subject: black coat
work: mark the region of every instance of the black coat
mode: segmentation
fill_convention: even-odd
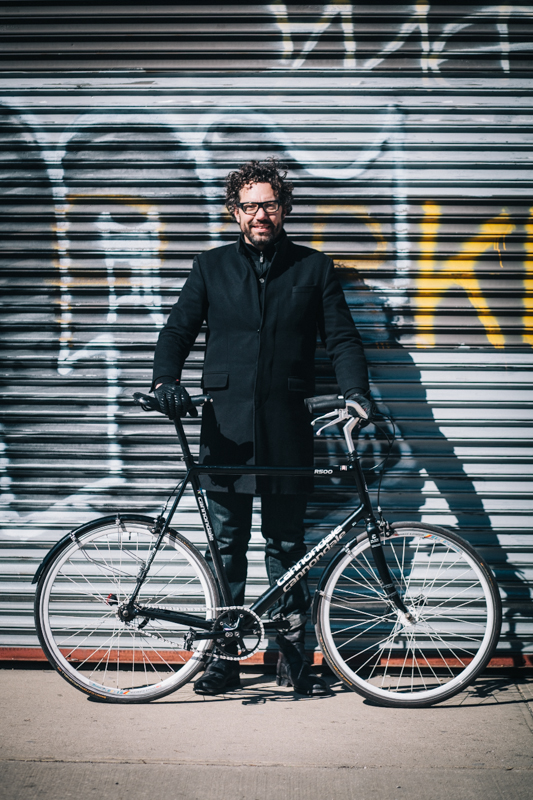
[[[184,364],[204,321],[207,325],[206,349],[203,373],[203,389],[213,396],[213,403],[203,408],[199,461],[210,464],[246,464],[292,466],[313,466],[313,433],[303,399],[314,394],[314,362],[317,328],[332,361],[341,393],[356,388],[365,391],[368,387],[367,367],[360,336],[354,324],[331,259],[318,251],[295,244],[283,234],[262,289],[262,310],[260,301],[258,277],[247,257],[242,241],[205,252],[195,258],[192,270],[158,340],[154,363],[154,383],[161,378],[179,378]],[[312,481],[305,478],[214,477],[202,480],[206,489],[251,493],[312,491]]]

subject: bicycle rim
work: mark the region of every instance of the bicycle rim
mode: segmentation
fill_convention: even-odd
[[[46,570],[39,583],[36,598],[36,620],[39,637],[46,655],[59,673],[83,692],[113,702],[146,702],[174,691],[189,680],[199,669],[212,644],[209,640],[200,641],[193,652],[185,651],[183,637],[189,628],[164,621],[137,617],[130,623],[121,622],[118,613],[119,606],[131,596],[139,573],[154,545],[153,523],[148,519],[144,522],[125,516],[96,525],[65,546]],[[216,616],[217,592],[210,570],[199,552],[189,542],[174,531],[170,531],[161,544],[137,598],[139,605],[158,606],[193,614],[208,620]]]
[[[367,536],[360,536],[334,566],[321,592],[317,617],[317,634],[324,653],[334,672],[351,688],[380,705],[397,706],[416,706],[431,705],[453,696],[474,680],[488,662],[498,639],[501,623],[501,605],[498,591],[490,571],[471,547],[455,534],[436,527],[415,523],[400,523],[393,526],[393,535],[383,541],[387,563],[404,602],[414,620],[410,620],[387,601],[374,565]]]

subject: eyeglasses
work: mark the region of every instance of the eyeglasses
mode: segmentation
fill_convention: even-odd
[[[258,202],[254,202],[236,203],[237,207],[243,210],[246,215],[255,215],[261,207],[267,214],[272,214],[278,211],[281,205],[281,203],[277,200],[270,200],[272,201]]]

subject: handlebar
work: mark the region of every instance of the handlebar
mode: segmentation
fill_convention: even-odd
[[[347,412],[339,415],[339,421],[346,418],[350,415],[356,417],[359,421],[364,421],[368,419],[368,415],[364,409],[355,401],[350,399],[346,400],[342,395],[325,395],[306,399],[305,402],[308,409],[311,413],[332,412],[325,416],[332,416],[335,410],[345,411]]]
[[[355,401],[346,401],[344,397],[340,395],[322,395],[308,398],[304,401],[309,412],[314,414],[322,412],[328,412],[336,410],[343,410],[348,407],[348,411],[356,412],[355,416],[362,420],[366,420],[367,416],[363,409]],[[134,402],[141,406],[144,411],[155,411],[162,413],[160,406],[156,398],[136,391],[133,395]],[[208,394],[190,396],[192,406],[197,407],[202,406],[208,402],[212,402],[212,397]],[[344,418],[345,414],[340,417]]]
[[[160,406],[156,398],[136,391],[133,395],[134,402],[141,406],[144,411],[155,411],[162,413]],[[191,404],[196,407],[204,405],[206,403],[211,402],[212,398],[209,394],[190,396]]]
[[[305,403],[310,413],[317,413],[323,411],[329,411],[337,409],[344,409],[346,406],[346,402],[343,396],[335,395],[325,395],[321,396],[318,396],[305,399]]]

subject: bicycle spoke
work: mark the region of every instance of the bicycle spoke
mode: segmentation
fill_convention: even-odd
[[[67,574],[63,574],[63,579],[72,582],[78,589],[78,591],[97,600],[101,601],[102,603],[106,603],[106,599],[102,594],[95,593],[94,589],[89,592],[83,592],[81,587],[72,577]],[[90,587],[94,586],[89,580],[89,579],[80,572],[79,577]],[[70,562],[70,566],[73,567],[78,566],[75,564]]]
[[[494,616],[489,617],[489,602],[495,604],[494,595],[488,595],[483,569],[452,534],[450,543],[445,532],[435,535],[432,529],[420,525],[410,529],[404,526],[394,532],[392,537],[384,540],[384,551],[392,577],[409,611],[406,616],[387,603],[376,571],[372,566],[369,541],[362,537],[338,561],[338,566],[333,569],[321,595],[318,617],[319,628],[326,647],[325,653],[337,672],[344,676],[351,687],[385,705],[429,704],[459,691],[487,659],[487,624]],[[382,609],[373,608],[373,597],[383,603]]]
[[[369,579],[368,579],[363,575],[360,576],[365,579],[363,582],[359,581],[355,581],[354,579],[347,575],[346,574],[345,579],[356,585],[368,590],[373,594],[381,598],[385,598],[384,592],[378,592],[375,585],[372,584]]]
[[[457,658],[463,666],[466,666],[458,654],[456,653],[454,648],[440,635],[434,629],[430,628],[427,632],[427,634],[433,640],[442,642],[446,646],[452,657]],[[474,657],[475,653],[467,650],[463,647],[463,652],[468,656]]]
[[[114,524],[104,523],[80,538],[80,542],[69,543],[50,566],[40,587],[40,634],[51,658],[66,670],[70,681],[83,691],[118,701],[130,702],[162,696],[188,680],[200,668],[201,660],[182,655],[184,625],[142,616],[142,610],[133,620],[127,617],[127,602],[136,586],[140,567],[154,557],[139,593],[141,604],[193,611],[205,617],[212,616],[217,606],[216,591],[210,570],[200,554],[176,533],[169,534],[155,554],[152,524],[128,520],[124,514],[119,528]],[[199,640],[194,647],[199,653],[208,652],[212,646],[211,640]]]
[[[383,614],[378,615],[374,613],[365,611],[358,606],[357,607],[357,613],[366,617],[371,618],[383,618]],[[349,606],[344,603],[338,602],[333,602],[332,600],[331,604],[336,608],[343,609],[347,611],[353,611],[355,606]]]
[[[448,605],[452,602],[457,598],[462,596],[466,592],[467,592],[477,585],[473,583],[472,584],[462,589],[455,594],[445,598],[445,602],[437,603],[433,606],[434,611],[444,607],[445,607],[444,603]],[[466,603],[478,602],[479,598],[476,596]]]
[[[89,623],[83,627],[77,627],[65,641],[66,644],[72,638],[85,634],[85,638],[81,642],[88,640],[88,637],[99,631],[99,630],[105,622],[113,621],[114,616],[113,612],[108,612],[103,615],[99,623],[95,627],[94,624],[89,628]],[[61,626],[62,629],[69,629],[64,623]],[[79,642],[76,647],[80,646]]]

